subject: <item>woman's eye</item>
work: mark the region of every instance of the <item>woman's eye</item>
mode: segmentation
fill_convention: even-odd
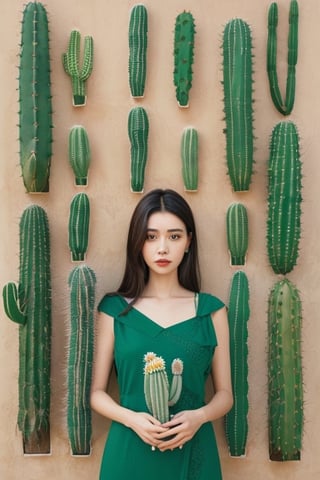
[[[146,239],[147,240],[151,241],[154,240],[155,240],[156,236],[155,234],[147,234]]]
[[[173,234],[169,237],[173,240],[178,240],[180,237],[180,235],[178,234]]]

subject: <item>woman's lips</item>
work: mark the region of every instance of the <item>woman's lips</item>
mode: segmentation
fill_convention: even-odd
[[[165,259],[160,259],[155,262],[158,266],[166,266],[170,264],[171,262],[169,260]]]

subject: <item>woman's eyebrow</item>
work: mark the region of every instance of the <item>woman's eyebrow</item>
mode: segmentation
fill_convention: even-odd
[[[169,229],[166,231],[171,233],[174,232],[183,232],[184,230],[180,228],[171,228],[173,229]],[[147,228],[147,231],[150,232],[158,232],[158,229],[152,228]]]

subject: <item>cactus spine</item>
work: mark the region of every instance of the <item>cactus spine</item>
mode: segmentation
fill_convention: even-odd
[[[198,135],[197,130],[191,127],[189,127],[184,129],[181,141],[181,149],[182,169],[182,173],[184,185],[186,191],[197,191],[198,187]]]
[[[228,317],[230,333],[230,351],[232,382],[234,397],[234,403],[232,408],[225,417],[225,427],[227,440],[229,451],[231,456],[243,456],[246,452],[246,445],[248,429],[248,423],[247,418],[249,406],[248,405],[248,349],[247,345],[248,331],[247,324],[250,316],[248,280],[245,273],[241,271],[237,271],[234,275],[232,281],[229,302]]]
[[[52,112],[50,78],[49,38],[47,14],[43,5],[39,2],[29,2],[24,9],[22,25],[20,62],[19,69],[19,127],[20,161],[24,185],[28,193],[49,192],[49,180],[52,149]]]
[[[89,455],[91,450],[91,438],[92,430],[90,401],[89,403],[93,355],[95,289],[96,279],[94,272],[88,266],[82,265],[75,268],[71,273],[69,278],[70,296],[70,313],[71,327],[69,345],[68,372],[68,399],[67,418],[69,439],[73,455]]]
[[[226,219],[228,248],[230,253],[230,261],[231,265],[245,265],[248,246],[248,219],[246,207],[240,203],[234,203],[229,206]]]
[[[131,145],[131,190],[138,193],[143,192],[144,186],[145,169],[148,155],[148,145],[149,123],[147,113],[143,107],[134,107],[130,112],[128,118],[128,134]]]
[[[148,39],[147,35],[148,31],[148,19],[147,10],[145,6],[141,4],[134,6],[131,11],[129,26],[129,83],[132,97],[143,97],[144,93],[146,76],[147,56],[147,43]]]
[[[295,124],[291,122],[280,122],[274,127],[271,138],[268,171],[268,209],[267,232],[267,242],[269,261],[275,273],[286,274],[290,272],[296,264],[298,255],[300,235],[301,199],[301,165],[299,149],[299,142],[298,133]]]
[[[251,180],[253,165],[253,131],[252,108],[252,45],[250,27],[241,19],[234,19],[228,22],[224,30],[223,39],[223,71],[224,105],[226,127],[225,131],[226,137],[226,152],[228,172],[234,191],[248,191]]]
[[[73,97],[73,106],[82,106],[86,104],[86,82],[92,72],[93,66],[93,38],[90,36],[85,36],[84,41],[84,47],[82,68],[80,65],[80,43],[81,39],[80,32],[76,30],[73,30],[70,35],[69,43],[67,52],[62,54],[62,61],[65,72],[71,77]]]
[[[269,296],[268,311],[269,346],[268,359],[268,371],[269,383],[268,394],[269,416],[269,458],[276,461],[299,460],[302,441],[303,417],[303,395],[301,349],[301,303],[297,289],[287,278],[275,284]]]
[[[180,107],[189,107],[189,92],[192,86],[192,79],[193,73],[192,68],[194,53],[194,44],[195,28],[194,19],[191,13],[184,11],[176,17],[174,40],[174,84],[176,88],[176,98]]]
[[[90,205],[88,196],[84,193],[79,193],[73,197],[70,207],[69,224],[69,249],[70,247],[72,261],[84,261],[88,246],[90,211]]]
[[[25,454],[50,453],[50,436],[49,425],[50,403],[50,362],[51,340],[51,290],[49,230],[47,216],[44,210],[35,204],[24,210],[19,224],[20,236],[20,268],[18,288],[12,281],[3,287],[4,308],[9,318],[19,324],[19,403],[18,426],[23,436]]]
[[[84,127],[80,125],[74,125],[70,131],[69,138],[69,162],[73,170],[75,177],[75,182],[77,186],[87,186],[88,178],[88,171],[90,163],[91,158],[90,153],[90,148],[88,136],[86,131]]]
[[[169,407],[174,405],[179,400],[182,389],[182,380],[183,364],[180,359],[174,359],[171,366],[172,376],[171,387],[169,384],[168,378],[165,367],[165,363],[162,357],[158,357],[152,352],[148,352],[144,358],[145,365],[144,368],[144,390],[146,403],[149,410],[155,418],[157,418],[162,424],[168,421],[170,417],[169,412]]]
[[[267,53],[267,69],[270,91],[272,100],[277,110],[284,115],[289,115],[292,111],[295,99],[296,73],[296,67],[298,55],[298,19],[299,15],[298,2],[295,0],[291,0],[290,4],[289,17],[288,50],[288,55],[287,59],[288,65],[285,100],[283,101],[279,86],[277,71],[277,36],[278,14],[278,7],[275,1],[270,6],[268,14],[268,30]]]

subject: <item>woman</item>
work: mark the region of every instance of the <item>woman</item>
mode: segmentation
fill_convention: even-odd
[[[226,414],[232,405],[232,391],[230,373],[228,324],[224,304],[211,294],[200,293],[196,230],[191,209],[184,199],[175,191],[156,189],[144,196],[137,205],[130,223],[127,244],[127,258],[123,279],[117,293],[104,296],[98,307],[99,313],[95,360],[91,396],[91,408],[112,421],[101,465],[100,480],[221,480],[220,463],[213,428],[212,421]],[[173,377],[169,367],[172,361],[178,358],[183,367],[181,393],[175,404],[169,407],[169,416],[163,424],[152,411],[145,390],[147,370],[145,363],[148,356],[162,360],[161,371],[165,368],[169,386]],[[115,362],[120,393],[120,404],[113,400],[106,391],[109,377],[113,362]],[[206,378],[212,376],[215,393],[207,405],[204,400]]]

